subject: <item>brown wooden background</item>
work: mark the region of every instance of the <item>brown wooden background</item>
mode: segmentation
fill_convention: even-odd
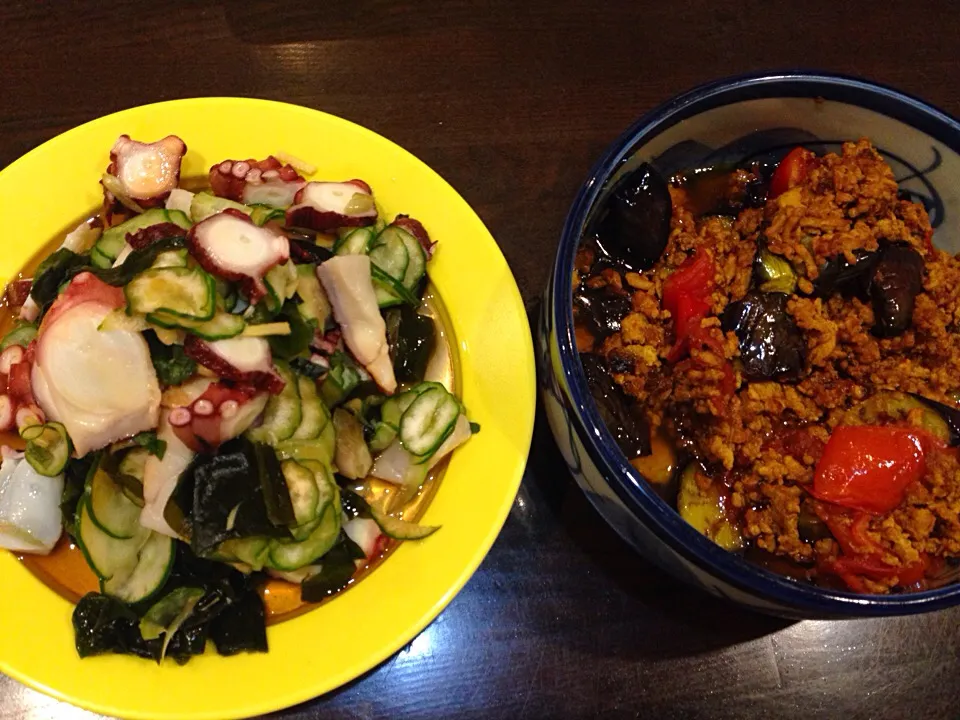
[[[632,120],[672,95],[709,79],[750,70],[803,67],[857,74],[899,87],[960,116],[960,16],[951,2],[714,2],[523,0],[289,0],[285,2],[8,2],[0,3],[0,168],[64,129],[119,109],[164,99],[212,95],[262,96],[318,108],[367,126],[411,150],[453,184],[487,223],[510,263],[526,301],[534,304],[545,283],[567,207],[595,158]],[[479,572],[443,614],[407,649],[339,692],[289,711],[284,718],[845,718],[960,718],[960,610],[913,618],[872,621],[789,623],[740,611],[680,586],[628,550],[600,520],[568,477],[542,420],[538,420],[529,468],[508,524]],[[0,677],[0,718],[94,718]]]

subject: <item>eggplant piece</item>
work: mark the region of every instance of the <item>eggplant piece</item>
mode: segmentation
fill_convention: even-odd
[[[951,447],[960,445],[960,408],[952,407],[915,393],[906,393],[935,411],[946,425],[947,429],[947,435],[946,439]],[[938,434],[938,435],[943,440],[943,436]],[[926,421],[923,425],[927,425]]]
[[[576,320],[583,323],[597,341],[600,341],[609,335],[619,332],[622,320],[631,310],[631,299],[629,295],[616,292],[606,287],[597,289],[592,289],[584,286],[574,291],[573,302]]]
[[[754,163],[748,168],[739,168],[722,165],[697,169],[680,173],[672,178],[675,184],[683,187],[687,195],[686,205],[696,217],[715,215],[735,217],[746,208],[762,208],[767,200],[769,175],[759,163]]]
[[[603,203],[592,225],[597,244],[602,254],[612,261],[634,271],[646,270],[653,266],[663,253],[669,237],[672,212],[672,202],[667,183],[657,170],[647,162],[621,177]]]
[[[583,353],[580,357],[592,397],[604,422],[613,436],[618,446],[628,459],[651,454],[651,446],[649,425],[642,408],[627,396],[610,375],[601,357],[591,353]]]
[[[802,333],[786,309],[789,296],[784,293],[751,291],[740,300],[729,304],[725,309],[722,318],[722,327],[725,332],[733,331],[737,335],[744,373],[749,379],[758,380],[781,379],[795,379],[803,369],[806,353],[806,346]]]
[[[916,296],[922,291],[922,281],[924,266],[923,258],[910,247],[904,244],[888,244],[880,251],[878,259],[872,273],[869,288],[869,296],[874,309],[875,321],[873,329],[874,334],[880,337],[894,337],[900,335],[911,325]]]
[[[863,296],[878,257],[876,253],[857,249],[853,251],[856,260],[852,264],[842,255],[832,257],[821,267],[817,278],[813,283],[813,296],[826,298],[837,292],[847,295]]]
[[[911,412],[920,411],[919,419],[921,428],[945,443],[950,443],[953,434],[947,416],[952,411],[960,423],[960,411],[954,410],[946,406],[918,395],[893,391],[879,391],[846,411],[843,416],[842,425],[880,425],[886,422],[904,423]]]

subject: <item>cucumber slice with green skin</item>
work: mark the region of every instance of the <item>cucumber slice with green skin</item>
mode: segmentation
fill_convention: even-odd
[[[381,406],[381,421],[395,429],[399,429],[401,417],[417,397],[431,388],[445,389],[442,384],[428,381],[419,383],[413,387],[403,392],[387,398]]]
[[[402,446],[410,453],[421,458],[427,458],[436,451],[453,430],[461,411],[460,405],[456,398],[440,387],[432,387],[416,397],[404,413],[400,422],[398,437]]]
[[[302,418],[302,412],[297,379],[287,364],[277,361],[275,365],[277,373],[281,376],[285,383],[283,390],[279,394],[271,396],[267,403],[262,424],[258,427],[247,432],[247,437],[254,442],[262,442],[273,446],[292,437],[299,426]]]
[[[404,303],[415,305],[419,305],[419,299],[403,285],[402,281],[394,278],[375,265],[371,265],[371,274],[378,303],[380,307],[387,307]]]
[[[397,433],[397,428],[385,422],[376,422],[374,433],[368,443],[370,450],[375,453],[385,450],[393,441],[396,437]]]
[[[364,441],[362,425],[352,412],[343,408],[338,408],[333,411],[332,419],[336,432],[335,462],[340,474],[350,479],[362,479],[368,474],[373,464],[373,460],[369,449]]]
[[[372,229],[368,227],[357,228],[338,238],[334,245],[334,253],[338,255],[355,254],[368,254],[375,237]]]
[[[250,207],[225,198],[221,198],[208,192],[200,192],[195,195],[191,201],[190,216],[195,224],[222,211],[229,208],[236,209],[248,215],[252,215],[253,209]]]
[[[267,289],[267,298],[268,308],[274,312],[278,311],[286,300],[293,296],[297,290],[299,277],[295,264],[288,262],[270,268],[264,277],[264,281]]]
[[[384,513],[372,505],[370,509],[371,516],[384,534],[393,539],[400,540],[418,540],[428,537],[438,530],[440,526],[426,526],[404,520]]]
[[[306,525],[317,519],[322,509],[319,505],[320,497],[319,485],[314,472],[295,460],[286,460],[281,463],[281,469],[287,486],[294,512],[297,527]]]
[[[282,209],[265,205],[254,205],[250,206],[251,212],[251,219],[256,225],[261,227],[271,220],[278,220],[285,221],[286,211]]]
[[[218,311],[211,319],[204,321],[193,320],[162,311],[147,314],[146,319],[149,323],[168,329],[184,329],[206,340],[218,340],[231,338],[241,334],[247,326],[242,316]]]
[[[211,320],[216,310],[216,295],[214,278],[200,268],[167,267],[146,270],[138,275],[123,288],[129,312],[148,314],[162,311],[171,315],[202,321]]]
[[[388,227],[378,235],[370,247],[369,256],[372,264],[376,266],[387,275],[397,281],[402,282],[410,261],[409,251],[401,236],[398,228]]]
[[[25,324],[17,327],[6,334],[0,342],[0,351],[4,350],[9,347],[15,345],[26,347],[37,336],[37,325]]]
[[[88,511],[91,519],[99,529],[115,539],[127,540],[133,538],[139,529],[140,508],[130,500],[120,487],[102,467],[97,467],[88,483]]]
[[[321,515],[320,522],[305,540],[300,542],[275,541],[269,555],[269,566],[279,571],[293,571],[308,565],[331,549],[338,539],[341,525],[341,510],[338,490],[334,501],[328,504]]]
[[[393,227],[388,229],[395,231],[407,249],[409,260],[405,273],[401,281],[403,286],[411,292],[415,291],[420,281],[426,272],[427,258],[422,246],[414,236],[401,228]]]
[[[190,220],[184,213],[176,210],[166,210],[162,208],[152,208],[120,224],[105,230],[94,245],[91,252],[91,260],[96,267],[105,268],[110,268],[125,246],[127,235],[150,226],[165,223],[172,223],[186,230],[193,226]]]
[[[153,268],[174,267],[188,267],[189,251],[185,248],[181,248],[176,250],[172,250],[159,254],[151,267]]]
[[[129,604],[141,602],[156,594],[164,586],[171,572],[175,555],[173,538],[155,532],[150,534],[138,553],[135,567],[125,577],[118,573],[101,583],[103,592]]]
[[[88,496],[83,496],[78,504],[76,520],[77,541],[90,567],[101,580],[105,581],[114,577],[125,578],[132,573],[137,564],[140,551],[151,535],[150,531],[142,528],[131,538],[122,540],[114,538],[104,532],[93,522],[88,509]]]
[[[225,562],[240,562],[249,566],[255,571],[261,570],[267,561],[271,544],[270,540],[263,537],[256,536],[247,538],[226,540],[218,547],[218,558]]]
[[[330,419],[329,415],[317,392],[316,381],[302,375],[297,375],[297,380],[301,406],[301,421],[291,438],[297,440],[318,438],[324,426]]]
[[[315,265],[305,264],[297,266],[297,284],[296,293],[302,301],[297,307],[304,320],[315,320],[317,328],[323,329],[332,313],[330,303],[317,278]]]
[[[20,437],[26,441],[25,458],[37,473],[49,477],[53,477],[63,472],[69,458],[71,450],[70,442],[65,428],[60,422],[49,422],[45,424],[26,425],[20,432]]]

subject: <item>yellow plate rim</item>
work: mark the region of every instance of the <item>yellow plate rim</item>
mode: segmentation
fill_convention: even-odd
[[[367,578],[321,607],[268,630],[271,653],[222,658],[209,651],[182,669],[169,660],[159,667],[147,661],[112,655],[79,661],[73,647],[68,604],[32,576],[11,554],[0,550],[0,670],[30,687],[95,712],[129,718],[224,718],[247,717],[289,707],[329,692],[380,664],[410,642],[434,620],[475,572],[501,530],[520,485],[532,436],[536,383],[529,323],[519,291],[502,253],[478,216],[445,180],[409,152],[362,126],[324,112],[291,104],[251,98],[202,97],[144,105],[107,115],[63,133],[32,150],[0,172],[0,215],[12,220],[7,237],[26,238],[0,256],[0,280],[7,281],[40,246],[96,205],[98,180],[111,144],[121,132],[148,141],[178,133],[189,146],[184,175],[204,172],[215,161],[284,151],[320,166],[315,179],[365,178],[389,213],[406,212],[422,220],[439,244],[430,275],[451,315],[462,370],[463,400],[482,431],[458,451],[423,520],[444,527],[424,542],[404,544]],[[335,625],[353,614],[369,613],[350,645],[335,647],[348,658],[316,673],[296,661],[323,662],[312,654],[298,655],[297,642],[321,629],[320,642],[344,631]],[[390,617],[383,611],[381,589],[397,591],[400,577],[412,589],[388,597]],[[313,154],[321,140],[303,137],[309,129],[328,141],[323,158]],[[251,126],[272,128],[271,141],[247,129]],[[43,213],[25,211],[43,200]],[[191,147],[199,137],[203,161]],[[184,707],[184,697],[197,701]]]

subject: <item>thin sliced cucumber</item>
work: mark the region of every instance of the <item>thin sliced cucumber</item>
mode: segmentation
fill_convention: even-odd
[[[58,422],[49,422],[45,424],[26,425],[20,432],[20,437],[26,441],[25,458],[37,473],[50,477],[56,476],[63,472],[69,458],[71,450],[71,445],[65,426]]]
[[[401,282],[404,287],[411,292],[415,292],[416,288],[425,274],[427,261],[426,254],[418,240],[412,234],[401,228],[393,227],[388,229],[396,232],[408,251],[409,262]]]
[[[155,532],[150,535],[139,551],[135,567],[125,578],[118,574],[102,582],[103,592],[127,603],[138,603],[156,594],[164,585],[171,572],[175,555],[173,538]]]
[[[364,441],[362,425],[353,413],[344,408],[338,408],[333,411],[332,419],[336,432],[335,462],[340,474],[350,479],[361,479],[365,477],[373,465],[373,460],[369,449]]]
[[[227,540],[220,544],[218,551],[218,555],[228,562],[240,562],[249,566],[255,571],[261,570],[264,566],[269,554],[270,542],[268,538],[257,536],[244,538]]]
[[[211,320],[216,310],[215,282],[213,277],[200,268],[167,267],[146,270],[135,277],[124,289],[129,312],[147,314],[162,311],[169,314],[201,321]]]
[[[393,441],[396,437],[397,433],[397,428],[385,422],[380,421],[376,423],[374,432],[368,443],[370,450],[375,453],[385,450]]]
[[[368,253],[374,240],[374,233],[372,229],[368,227],[361,227],[348,232],[337,240],[334,245],[334,252],[339,255],[355,254],[360,255]]]
[[[410,261],[409,251],[401,236],[398,228],[388,227],[378,235],[370,247],[369,256],[372,264],[398,282],[402,282]]]
[[[271,396],[267,403],[262,424],[258,427],[247,432],[247,437],[254,442],[263,442],[275,447],[280,442],[291,438],[299,426],[302,418],[302,412],[297,379],[287,364],[279,361],[275,363],[277,372],[285,382],[284,388],[279,394]]]
[[[328,504],[321,516],[321,521],[309,536],[302,542],[276,541],[271,549],[269,559],[270,567],[283,571],[293,571],[308,565],[331,549],[338,539],[341,526],[341,510],[338,496],[334,502]]]
[[[285,220],[286,211],[282,209],[265,205],[252,205],[251,220],[258,226],[262,226],[272,220]]]
[[[134,233],[144,228],[163,223],[171,223],[179,226],[185,230],[189,229],[192,225],[189,218],[182,212],[174,210],[169,211],[162,208],[153,208],[133,217],[126,221],[104,231],[91,250],[91,260],[96,267],[105,268],[110,268],[119,255],[126,243],[126,238],[129,233]]]
[[[130,539],[116,539],[103,532],[93,521],[89,513],[87,496],[83,496],[78,504],[76,519],[77,540],[91,568],[101,580],[108,580],[115,576],[127,578],[137,565],[139,552],[150,536],[150,531],[142,528]]]
[[[116,539],[131,539],[139,529],[140,508],[126,496],[122,488],[110,476],[101,465],[93,473],[88,485],[89,505],[87,509],[93,522],[107,534]]]
[[[381,308],[404,303],[415,305],[419,304],[419,299],[403,285],[402,281],[394,278],[375,265],[371,265],[371,274],[378,303]]]
[[[393,539],[400,540],[418,540],[428,537],[438,530],[440,526],[426,526],[404,520],[384,513],[374,506],[370,506],[371,516],[384,534]]]
[[[152,268],[175,267],[188,267],[189,253],[186,248],[179,248],[179,249],[167,251],[159,254],[151,266]]]
[[[210,319],[205,321],[195,320],[178,316],[161,310],[147,315],[146,319],[149,323],[168,329],[184,329],[206,340],[218,340],[231,338],[241,334],[247,326],[242,316],[219,311]]]
[[[287,486],[294,512],[296,526],[303,526],[317,519],[323,508],[319,506],[320,494],[314,472],[295,460],[286,460],[281,463],[281,469]]]
[[[267,296],[269,308],[273,311],[278,311],[285,301],[293,296],[297,290],[299,277],[295,264],[289,261],[283,264],[274,266],[268,270],[264,278],[268,293]]]
[[[302,317],[306,320],[315,320],[317,328],[323,329],[332,313],[330,303],[316,275],[316,269],[314,265],[305,264],[297,266],[298,279],[296,293],[302,301],[297,307]]]
[[[0,351],[14,345],[19,345],[25,347],[37,336],[37,326],[32,324],[23,324],[16,327],[6,334],[0,342]]]
[[[460,405],[456,398],[441,387],[432,387],[416,397],[404,413],[401,419],[398,434],[401,445],[410,453],[421,458],[429,457],[436,451],[453,430],[461,411]]]
[[[319,436],[324,426],[331,419],[317,392],[316,382],[311,378],[301,375],[296,376],[301,404],[301,422],[292,436],[295,440],[305,439],[313,439]]]
[[[190,214],[192,220],[196,223],[221,212],[226,209],[231,208],[241,211],[248,215],[252,214],[252,208],[225,198],[218,197],[208,192],[200,192],[195,195],[191,201]]]

